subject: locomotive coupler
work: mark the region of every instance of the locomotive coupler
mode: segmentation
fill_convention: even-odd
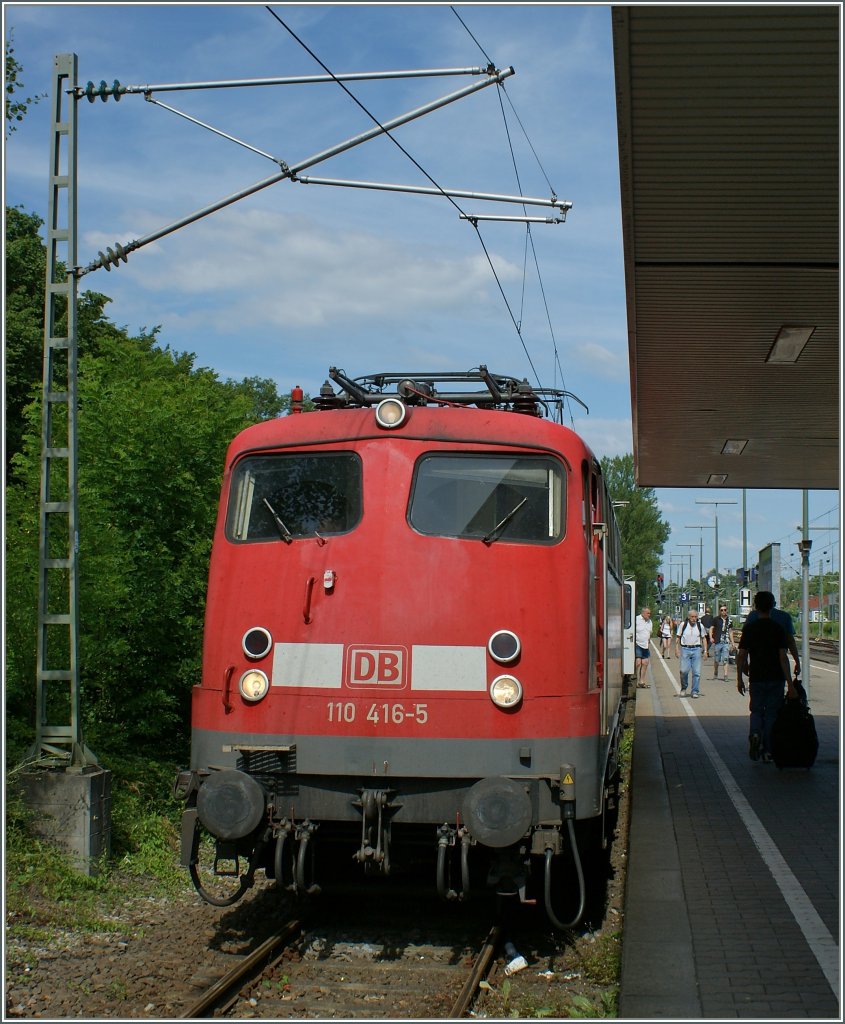
[[[361,789],[359,800],[352,805],[360,808],[362,813],[362,832],[360,848],[353,854],[353,859],[364,864],[366,870],[376,870],[385,875],[390,874],[389,839],[389,820],[385,820],[385,811],[395,810],[389,803],[394,791]]]
[[[520,903],[530,905],[536,904],[536,900],[527,898],[527,885],[530,869],[527,858],[528,854],[526,846],[521,846],[497,850],[490,863],[487,878],[487,886],[494,887],[498,897],[518,897]]]

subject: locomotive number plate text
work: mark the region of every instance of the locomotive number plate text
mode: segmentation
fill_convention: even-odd
[[[370,704],[365,716],[366,720],[377,725],[400,725],[407,721],[412,721],[422,725],[428,723],[428,705],[423,703],[411,704],[382,702]],[[354,702],[333,701],[327,703],[327,717],[329,722],[350,723],[355,721],[359,710]]]

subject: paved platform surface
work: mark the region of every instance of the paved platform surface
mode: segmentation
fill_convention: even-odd
[[[811,770],[783,769],[748,757],[748,697],[737,693],[735,666],[729,666],[728,682],[713,680],[713,660],[702,661],[701,699],[679,698],[678,660],[662,658],[652,644],[648,689],[637,689],[632,781],[631,823],[619,1013],[620,1019],[682,1019],[840,1020],[840,667],[811,663],[809,698],[820,742],[818,759]]]

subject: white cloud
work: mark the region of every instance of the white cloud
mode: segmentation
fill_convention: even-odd
[[[574,428],[592,449],[598,458],[606,456],[612,457],[632,452],[632,423],[630,419],[605,419],[588,417],[574,420]]]
[[[350,322],[380,322],[458,313],[488,300],[495,286],[483,253],[447,255],[432,247],[404,245],[397,239],[360,231],[331,230],[310,217],[248,210],[222,215],[132,253],[134,302],[157,308],[156,320],[220,332],[250,330],[349,327]],[[113,236],[90,232],[83,239],[92,252],[112,244]],[[522,273],[505,259],[494,259],[498,275],[507,282]]]
[[[607,378],[624,380],[628,378],[629,368],[627,352],[615,352],[604,346],[595,342],[584,342],[574,346],[573,353],[576,361],[581,366],[589,369],[591,373]]]

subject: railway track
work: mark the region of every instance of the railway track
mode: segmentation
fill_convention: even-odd
[[[831,638],[811,638],[809,640],[809,653],[812,660],[816,660],[825,663],[838,663],[839,659],[839,641]],[[796,636],[796,642],[798,643],[800,652],[801,636]]]
[[[501,926],[493,925],[482,942],[465,927],[437,929],[436,937],[424,943],[414,929],[373,929],[365,926],[310,924],[303,919],[293,918],[217,980],[182,1015],[182,1019],[215,1017],[275,1019],[298,1018],[355,1018],[388,1019],[426,1017],[457,1019],[466,1014],[492,966],[501,938]]]
[[[264,941],[252,952],[242,957],[239,962],[214,983],[181,1015],[182,1019],[194,1019],[211,1015],[216,1010],[224,1012],[239,999],[239,989],[249,984],[276,965],[284,954],[287,943],[300,934],[302,926],[300,920],[292,919],[274,934]]]

